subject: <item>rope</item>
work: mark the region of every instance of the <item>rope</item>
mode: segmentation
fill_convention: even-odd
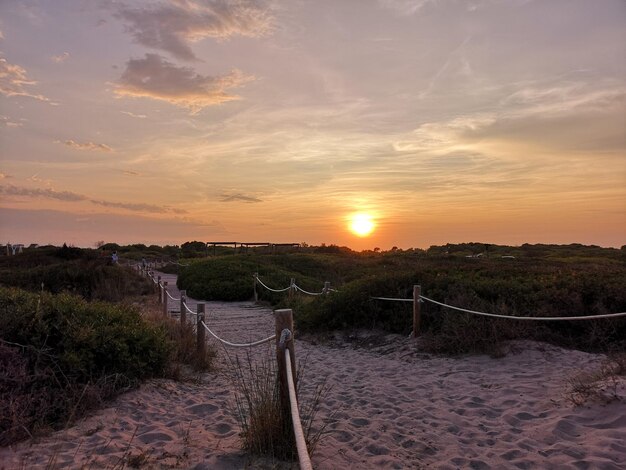
[[[260,345],[273,340],[276,338],[276,335],[273,335],[267,338],[253,342],[249,343],[233,343],[225,340],[219,337],[209,329],[207,325],[202,321],[201,323],[208,332],[216,339],[227,346],[243,348],[244,347],[250,347]]]
[[[378,297],[377,297],[371,297],[371,299],[377,300],[394,301],[409,302],[413,302],[413,299],[399,298]]]
[[[273,289],[264,284],[257,275],[257,277],[254,278],[264,287],[269,290],[273,292],[284,292],[289,290],[292,286],[282,289]]]
[[[607,318],[613,318],[626,316],[626,312],[609,314],[580,316],[562,317],[525,317],[504,315],[494,314],[476,311],[453,306],[440,302],[434,300],[424,296],[420,296],[420,298],[435,304],[448,308],[468,313],[490,317],[499,318],[519,320],[555,321],[576,320],[585,320]]]
[[[298,290],[308,295],[315,296],[321,295],[325,293],[323,292],[317,293],[309,292],[305,290],[294,284],[294,287]]]
[[[299,414],[297,400],[292,372],[291,359],[289,349],[285,347],[285,354],[287,378],[288,384],[290,403],[291,414],[299,460],[301,470],[312,470],[312,466],[308,452]]]
[[[171,300],[175,301],[179,301],[181,300],[180,298],[176,298],[171,295],[170,294],[167,290],[167,288],[165,291],[167,295]]]
[[[187,305],[186,303],[183,303],[183,305],[185,308],[190,314],[197,315],[197,312],[192,311]]]

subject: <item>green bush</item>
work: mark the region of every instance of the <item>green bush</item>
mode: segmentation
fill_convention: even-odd
[[[47,293],[35,294],[17,289],[0,288],[0,340],[4,347],[2,354],[8,363],[18,349],[21,363],[14,371],[14,380],[0,379],[0,444],[24,437],[24,429],[35,430],[40,428],[61,426],[90,402],[84,396],[100,401],[146,378],[161,375],[166,368],[171,347],[163,328],[146,323],[135,308],[98,302],[88,303],[79,297],[67,294],[53,295]],[[39,400],[37,405],[14,407],[17,402]]]
[[[274,256],[239,255],[237,256],[224,256],[196,262],[183,269],[178,276],[177,285],[180,289],[185,289],[190,297],[208,300],[239,301],[252,299],[254,291],[254,273],[258,273],[259,277],[268,286],[277,289],[289,286],[291,278],[296,278],[298,285],[307,290],[321,291],[325,281],[316,279],[309,274],[303,274],[304,269],[301,264],[296,263],[292,264],[284,262],[295,258],[278,255]],[[271,303],[277,303],[287,295],[286,293],[274,293],[259,287],[260,298]],[[276,260],[282,258],[282,263]]]

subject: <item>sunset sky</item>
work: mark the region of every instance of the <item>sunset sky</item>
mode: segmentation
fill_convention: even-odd
[[[250,0],[0,0],[0,243],[64,243],[91,247],[97,242],[176,244],[191,240],[213,241],[334,243],[355,248],[425,247],[449,242],[528,243],[577,243],[619,246],[626,244],[626,2],[622,0],[290,0],[262,1]],[[359,237],[348,229],[354,213],[369,214],[375,226],[370,235]]]

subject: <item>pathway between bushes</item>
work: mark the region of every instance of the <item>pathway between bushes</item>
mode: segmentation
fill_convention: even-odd
[[[296,356],[307,363],[300,398],[305,401],[324,376],[333,388],[320,405],[319,418],[330,420],[328,431],[311,458],[316,469],[517,468],[590,468],[617,469],[626,467],[626,393],[623,380],[614,389],[623,401],[575,408],[564,397],[568,379],[582,367],[598,366],[603,357],[533,342],[512,342],[508,356],[498,359],[481,356],[445,358],[416,353],[410,340],[396,335],[372,335],[361,332],[350,336],[336,335],[319,342],[313,338],[296,340]],[[239,431],[233,412],[233,386],[228,376],[232,359],[246,352],[218,347],[217,371],[203,374],[197,382],[149,381],[139,389],[120,396],[109,407],[50,437],[0,449],[0,469],[43,468],[53,460],[61,468],[119,468],[122,459],[127,467],[150,468],[233,469],[252,468],[297,468],[297,464],[278,463],[248,456],[239,449]],[[248,342],[274,334],[273,311],[249,302],[207,302],[207,323],[220,337],[235,342]],[[250,349],[252,359],[274,358],[274,343]],[[175,275],[161,274],[170,286],[175,286]],[[178,289],[170,293],[179,298]]]

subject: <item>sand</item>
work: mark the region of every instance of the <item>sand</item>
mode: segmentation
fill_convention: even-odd
[[[297,359],[308,359],[301,399],[305,399],[324,376],[333,387],[324,400],[318,418],[330,420],[328,430],[311,458],[316,469],[517,469],[626,469],[626,383],[620,382],[613,391],[622,401],[591,400],[583,406],[574,406],[566,396],[569,381],[578,371],[596,369],[604,357],[533,342],[513,342],[504,358],[474,356],[447,358],[416,353],[409,338],[360,332],[352,337],[338,336],[329,341],[296,339]],[[239,430],[233,414],[233,389],[224,348],[219,348],[218,370],[202,375],[200,383],[184,383],[155,379],[117,398],[110,406],[51,436],[0,449],[1,469],[29,468],[81,468],[129,468],[131,464],[149,468],[231,469],[250,468],[298,468],[297,465],[256,458],[240,451]],[[208,323],[220,336],[239,343],[273,334],[273,312],[249,303],[209,303]],[[254,348],[254,358],[272,354],[273,345]]]

